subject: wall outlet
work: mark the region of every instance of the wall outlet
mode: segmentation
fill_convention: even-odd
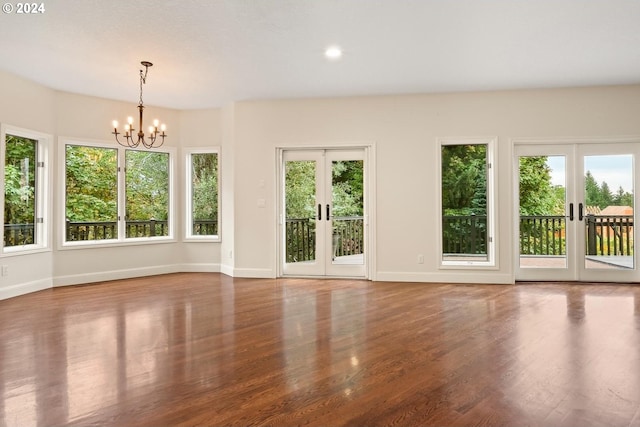
[[[420,264],[424,264],[424,256],[423,254],[419,254],[417,257],[417,263]]]
[[[4,276],[8,276],[8,266],[6,265],[2,265],[1,268],[1,275]]]

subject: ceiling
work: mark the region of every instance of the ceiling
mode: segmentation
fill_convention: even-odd
[[[640,83],[640,0],[218,0],[43,0],[44,14],[0,13],[0,68],[58,90],[138,103],[140,60],[153,61],[144,90],[145,104],[184,109],[220,107],[235,100],[470,91]],[[342,59],[332,62],[323,57],[326,46],[339,45],[344,51]]]

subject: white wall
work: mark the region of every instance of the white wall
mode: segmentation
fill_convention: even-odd
[[[179,226],[175,243],[84,249],[60,249],[57,226],[51,251],[32,255],[0,257],[0,263],[9,267],[9,276],[0,277],[0,299],[41,288],[175,271],[218,271],[237,276],[268,277],[276,276],[276,147],[362,145],[374,145],[377,157],[377,187],[375,211],[377,219],[374,278],[382,280],[513,283],[512,202],[512,139],[521,137],[570,138],[616,137],[640,134],[640,85],[631,86],[497,92],[237,102],[220,109],[185,111],[149,107],[144,113],[150,118],[157,117],[168,123],[168,146],[177,147],[178,221],[182,219],[185,203],[183,189],[185,184],[182,148],[221,146],[221,243],[182,243],[183,229]],[[437,209],[438,137],[497,137],[498,229],[498,269],[485,271],[439,269],[436,241],[440,214]],[[0,71],[0,122],[53,135],[56,146],[66,137],[111,143],[110,122],[136,113],[135,102],[120,102],[55,91]],[[62,213],[57,160],[54,165],[54,225]],[[425,264],[417,264],[417,254],[425,254]],[[266,199],[267,207],[258,207],[257,199]]]
[[[275,149],[279,146],[328,146],[369,143],[375,145],[377,156],[377,231],[375,279],[387,280],[510,283],[514,281],[512,230],[513,217],[512,176],[512,139],[522,137],[590,137],[640,135],[640,86],[611,87],[449,94],[242,102],[235,105],[235,268],[240,276],[245,272],[262,272],[265,276],[276,275],[275,235],[276,219],[275,195],[276,175]],[[498,229],[498,269],[489,271],[439,269],[439,257],[436,242],[440,217],[437,206],[438,176],[437,159],[439,155],[437,139],[448,137],[497,137]],[[264,198],[270,202],[266,209],[256,207],[256,198]],[[417,254],[425,254],[425,264],[417,264]],[[262,179],[268,184],[265,189],[257,186]]]

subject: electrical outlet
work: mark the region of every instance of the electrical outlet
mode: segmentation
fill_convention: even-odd
[[[419,254],[417,258],[417,263],[420,264],[424,264],[424,256],[423,254]]]
[[[8,267],[7,265],[3,265],[2,267],[1,265],[1,275],[4,276],[8,276]]]

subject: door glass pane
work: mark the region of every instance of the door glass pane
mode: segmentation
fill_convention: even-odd
[[[7,134],[6,138],[4,174],[5,181],[4,226],[4,247],[31,245],[36,243],[35,223],[36,213],[36,166],[37,140]]]
[[[285,161],[285,214],[286,218],[285,231],[286,263],[295,263],[316,261],[316,223],[315,219],[317,214],[316,191],[316,161]]]
[[[364,212],[363,173],[363,160],[350,160],[348,161],[332,161],[332,168],[332,254],[332,264],[364,264],[364,225],[363,216]]]
[[[519,260],[521,268],[567,268],[566,243],[566,218],[565,214],[566,198],[566,158],[562,156],[520,156],[519,161]]]
[[[633,166],[633,155],[600,155],[584,156],[585,215],[584,219],[585,233],[585,269],[634,269],[633,252],[634,236],[633,231],[634,211]]]
[[[442,163],[441,175],[442,179],[442,224],[443,262],[467,262],[488,261],[487,198],[487,144],[465,144],[463,145],[443,145],[441,149]]]

